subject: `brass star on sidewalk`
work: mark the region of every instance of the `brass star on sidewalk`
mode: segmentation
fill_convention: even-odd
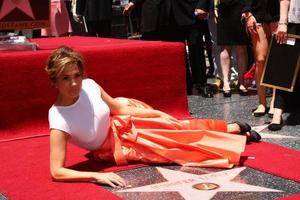
[[[178,171],[157,167],[157,169],[168,181],[160,183],[145,186],[134,188],[119,190],[116,192],[177,192],[186,200],[197,200],[201,195],[201,200],[209,200],[218,192],[226,191],[227,192],[239,192],[243,191],[252,192],[281,192],[283,191],[262,187],[241,183],[230,181],[243,171],[246,167],[235,168],[230,170],[221,171],[219,172],[201,175],[192,174],[184,172]],[[205,185],[214,185],[218,187],[213,187],[206,190],[199,189],[195,188],[195,184],[197,186],[202,183]]]
[[[1,5],[0,16],[0,20],[8,14],[13,10],[16,8],[17,8],[33,19],[35,19],[34,15],[33,14],[32,9],[30,5],[29,0],[4,0],[2,6]]]

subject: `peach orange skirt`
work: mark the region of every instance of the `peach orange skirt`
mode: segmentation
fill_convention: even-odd
[[[219,120],[200,119],[184,120],[175,120],[157,117],[136,116],[122,115],[116,115],[111,117],[111,130],[105,142],[99,149],[94,152],[95,159],[102,160],[114,159],[118,165],[123,165],[128,163],[128,161],[140,161],[148,163],[174,163],[185,166],[215,167],[222,168],[230,168],[239,163],[241,153],[244,151],[246,140],[245,136],[227,133],[227,125],[225,121]],[[127,104],[127,105],[152,109],[150,106],[142,102],[132,99],[119,98],[119,100]]]

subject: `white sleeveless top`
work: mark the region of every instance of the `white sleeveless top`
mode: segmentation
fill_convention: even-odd
[[[291,23],[300,24],[300,0],[291,0],[290,3],[289,11],[288,15],[288,19],[289,23]]]
[[[109,121],[110,113],[109,108],[106,103],[102,100],[101,96],[101,92],[99,87],[97,83],[91,79],[84,79],[82,83],[82,87],[79,99],[73,104],[69,106],[57,106],[53,105],[49,110],[48,116],[50,129],[55,129],[63,131],[71,135],[70,142],[85,149],[90,150],[94,150],[101,146],[105,139],[108,133],[110,125],[110,119]]]

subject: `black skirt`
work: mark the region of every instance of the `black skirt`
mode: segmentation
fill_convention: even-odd
[[[248,42],[248,37],[246,31],[245,26],[242,20],[241,21],[242,10],[244,6],[243,3],[242,4],[240,0],[231,0],[230,3],[223,3],[221,2],[218,7],[218,13],[217,34],[217,44],[220,45],[246,45]]]

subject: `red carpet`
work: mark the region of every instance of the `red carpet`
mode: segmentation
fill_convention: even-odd
[[[36,52],[17,52],[0,54],[0,120],[0,192],[11,199],[113,199],[121,199],[110,192],[97,185],[89,183],[60,183],[51,181],[49,170],[49,152],[47,114],[48,109],[54,100],[55,94],[53,89],[44,70],[46,60],[52,49],[62,44],[73,46],[84,55],[87,61],[87,71],[89,76],[97,81],[113,96],[123,96],[140,99],[156,108],[163,110],[180,118],[185,118],[189,117],[185,87],[184,52],[183,45],[178,43],[150,42],[75,37],[57,38],[35,40],[40,44],[39,48],[44,49]],[[253,168],[297,181],[300,180],[299,168],[300,158],[299,152],[268,143],[249,144],[243,156],[253,156],[254,160],[246,160],[243,164]],[[111,163],[94,163],[83,157],[87,152],[70,145],[66,164],[72,168],[84,170],[89,169],[111,171],[134,168],[144,166],[140,164],[132,164],[128,166],[116,167]],[[18,137],[18,140],[11,140]]]
[[[40,39],[36,41],[41,49],[53,49],[63,44],[76,47],[75,49],[82,53],[86,60],[86,63],[88,76],[94,79],[110,94],[114,97],[123,96],[139,99],[151,105],[155,108],[163,110],[182,118],[189,117],[187,104],[185,83],[184,52],[184,46],[180,43],[154,42],[121,40],[100,38],[80,37],[68,37],[64,38],[58,38]],[[48,133],[47,126],[47,113],[49,108],[54,101],[55,93],[47,76],[44,70],[46,60],[52,50],[42,50],[34,52],[24,52],[0,53],[0,86],[1,90],[0,99],[0,139],[20,137],[26,136],[34,134]]]
[[[0,149],[1,155],[0,160],[1,164],[0,173],[0,192],[11,199],[20,199],[24,200],[29,199],[53,199],[57,200],[64,199],[107,199],[114,200],[121,199],[100,186],[89,183],[63,183],[51,181],[49,170],[49,136],[39,138],[0,143]],[[124,167],[115,167],[109,163],[101,164],[88,161],[84,157],[85,151],[70,145],[69,150],[67,166],[71,166],[76,169],[86,170],[88,168],[97,171],[105,169],[105,171],[113,171],[137,167],[142,166],[138,164]]]
[[[292,195],[288,197],[284,197],[276,199],[277,200],[299,200],[300,198],[300,193],[297,194],[293,195]]]
[[[44,137],[0,143],[0,153],[1,151],[0,163],[6,164],[0,167],[1,178],[0,185],[0,192],[12,199],[34,199],[35,195],[39,199],[81,199],[87,197],[87,199],[100,199],[104,198],[113,199],[119,199],[115,195],[105,190],[101,187],[90,183],[64,183],[52,182],[49,173],[49,149],[48,136]],[[299,152],[276,145],[263,142],[261,143],[248,145],[244,156],[256,157],[255,159],[246,160],[243,164],[249,167],[299,182],[299,157]],[[82,170],[92,169],[94,171],[115,171],[145,166],[142,164],[132,164],[128,166],[117,167],[110,163],[98,163],[88,160],[83,156],[88,152],[71,145],[69,145],[67,166],[77,169]],[[288,197],[287,200],[294,200],[299,199],[299,195]],[[78,188],[86,192],[78,192]],[[281,197],[281,200],[286,199]]]
[[[78,37],[65,37],[34,40],[39,44],[39,51],[33,52],[6,52],[0,54],[0,86],[1,90],[0,97],[0,161],[1,165],[0,172],[0,192],[11,199],[120,199],[113,194],[96,185],[89,183],[62,183],[52,182],[49,173],[49,154],[47,112],[55,98],[55,93],[44,69],[47,58],[53,49],[61,45],[69,45],[82,53],[86,60],[88,76],[97,81],[113,97],[122,96],[139,99],[151,105],[155,108],[162,110],[181,118],[191,117],[188,112],[185,83],[185,72],[184,45],[180,43],[154,42],[121,40],[100,38]],[[113,171],[143,166],[139,164],[133,164],[128,166],[116,167],[111,163],[100,164],[89,161],[83,156],[86,152],[70,145],[67,165],[73,168],[82,170],[87,169]]]
[[[290,149],[277,145],[269,143],[263,142],[258,143],[254,143],[246,146],[246,150],[243,154],[243,156],[247,156],[249,159],[245,160],[243,164],[246,166],[278,176],[300,182],[300,151]]]

